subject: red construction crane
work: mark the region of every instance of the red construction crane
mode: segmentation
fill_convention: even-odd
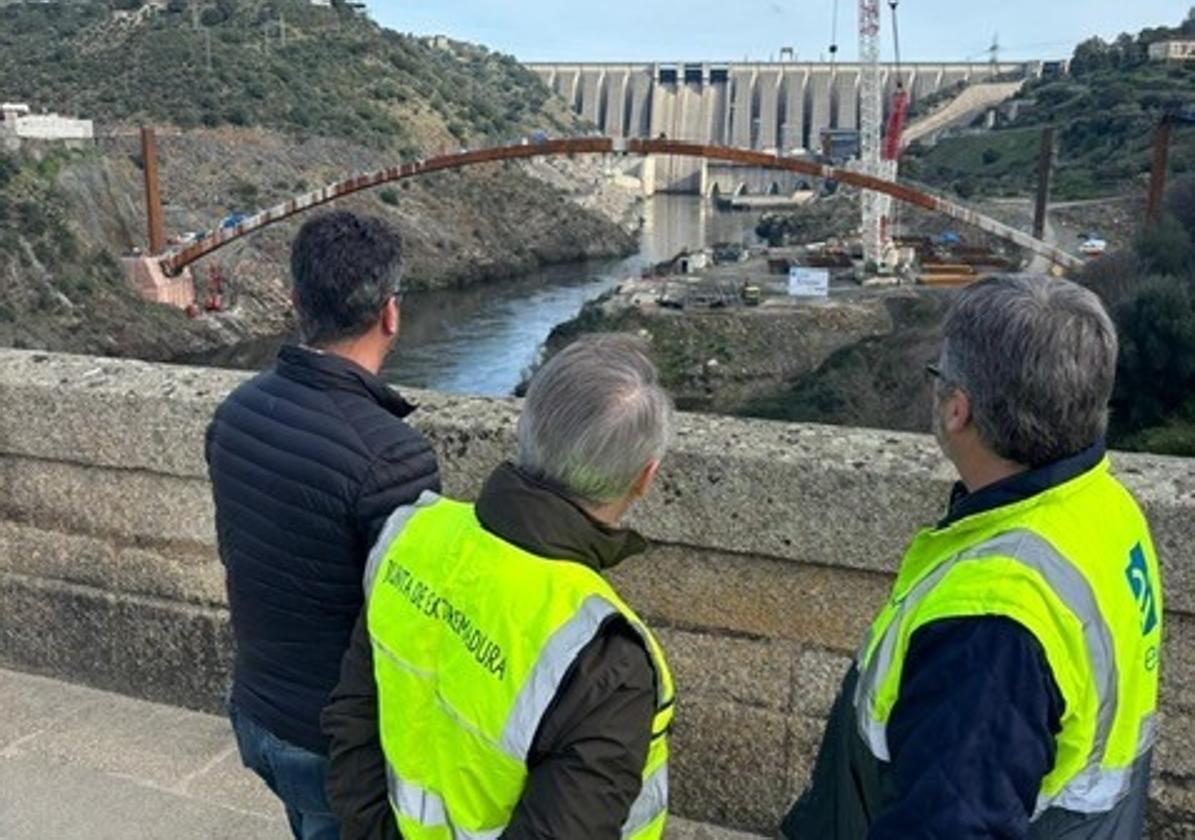
[[[899,0],[889,0],[889,6],[891,10],[895,51],[896,90],[893,95],[883,143],[883,159],[897,161],[901,155],[903,144],[903,135],[911,103],[909,93],[905,88],[901,64],[901,55],[897,12]]]

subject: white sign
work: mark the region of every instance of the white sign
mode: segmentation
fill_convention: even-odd
[[[830,273],[828,269],[820,269],[795,266],[790,268],[788,290],[788,294],[793,297],[816,298],[826,298],[829,294]]]

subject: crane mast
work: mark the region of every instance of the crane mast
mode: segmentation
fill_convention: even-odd
[[[886,177],[888,168],[883,160],[881,135],[883,118],[880,64],[881,0],[859,0],[859,44],[861,69],[860,150],[861,157],[860,168],[863,173],[876,177]],[[861,197],[862,211],[862,243],[865,262],[876,267],[881,264],[885,250],[885,231],[884,218],[889,205],[878,192],[864,191]]]

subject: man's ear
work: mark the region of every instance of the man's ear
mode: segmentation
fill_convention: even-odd
[[[954,434],[962,433],[972,423],[972,411],[970,403],[970,397],[963,391],[959,389],[954,389],[943,405],[943,428],[948,432]]]
[[[400,306],[396,297],[391,297],[387,301],[383,308],[380,320],[380,324],[383,334],[387,337],[396,337],[399,333],[401,325],[401,313]]]
[[[657,476],[660,465],[659,459],[652,459],[646,465],[632,488],[632,498],[637,499],[645,496]]]

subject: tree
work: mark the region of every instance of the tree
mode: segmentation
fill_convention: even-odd
[[[1151,273],[1168,276],[1177,276],[1187,274],[1195,257],[1195,247],[1192,243],[1192,238],[1177,218],[1169,213],[1165,213],[1157,222],[1147,225],[1138,236],[1133,247]]]
[[[1195,243],[1195,175],[1188,175],[1173,182],[1167,191],[1165,207],[1168,213],[1173,216],[1186,231],[1190,239]]]
[[[1110,64],[1110,52],[1109,45],[1099,37],[1094,37],[1080,43],[1076,48],[1071,63],[1071,73],[1076,77],[1087,75],[1107,68]]]
[[[1145,281],[1138,293],[1117,307],[1114,313],[1121,341],[1116,389],[1112,403],[1115,433],[1128,434],[1161,424],[1187,401],[1195,390],[1195,290],[1190,280],[1174,277],[1154,277]]]

